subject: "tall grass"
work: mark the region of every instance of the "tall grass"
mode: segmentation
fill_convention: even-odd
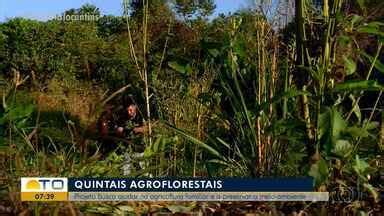
[[[138,56],[136,51],[138,48],[134,46],[132,35],[131,31],[130,14],[129,15],[131,0],[123,0],[124,14],[127,26],[128,36],[130,48],[129,48],[132,59],[136,67],[137,72],[144,84],[145,103],[146,111],[146,121],[148,129],[148,141],[150,146],[152,143],[152,134],[151,117],[150,100],[150,96],[149,89],[150,89],[148,65],[147,57],[148,55],[148,20],[150,15],[149,12],[149,0],[142,0],[142,14],[143,12],[141,29],[142,31],[142,55]]]
[[[208,138],[205,142],[200,138],[189,134],[184,130],[172,127],[176,132],[184,137],[191,142],[210,152],[212,156],[209,162],[223,166],[225,171],[221,175],[246,176],[257,176],[270,175],[273,167],[277,165],[281,157],[283,149],[280,145],[280,141],[271,135],[272,122],[281,117],[277,114],[281,109],[275,109],[276,104],[280,104],[283,99],[287,102],[287,98],[292,98],[305,93],[287,88],[283,93],[276,93],[280,73],[277,60],[278,50],[277,38],[275,38],[274,32],[266,20],[260,14],[256,14],[252,19],[255,32],[255,38],[248,38],[245,40],[253,40],[256,42],[249,47],[255,48],[248,51],[255,56],[256,61],[251,63],[252,66],[244,67],[243,51],[239,50],[240,32],[244,24],[242,19],[235,16],[231,18],[228,26],[229,46],[221,50],[222,55],[216,57],[222,60],[222,65],[217,72],[223,96],[228,99],[230,106],[225,108],[230,113],[221,115],[221,119],[217,121],[228,122],[228,136],[219,137],[215,134],[208,134]],[[252,82],[247,81],[245,77],[254,77],[257,79]],[[249,82],[254,85],[249,87]],[[253,95],[249,94],[251,91]]]

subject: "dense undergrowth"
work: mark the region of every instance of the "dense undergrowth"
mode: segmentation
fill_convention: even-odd
[[[136,214],[159,213],[243,214],[252,213],[264,215],[299,214],[322,215],[378,215],[383,212],[380,194],[383,190],[384,167],[384,121],[382,93],[384,89],[383,43],[384,39],[384,6],[381,1],[369,0],[324,0],[320,6],[308,0],[295,0],[295,17],[284,17],[289,22],[276,26],[275,19],[284,16],[273,10],[273,4],[261,3],[252,8],[229,15],[208,18],[215,8],[211,1],[195,4],[181,1],[171,4],[160,1],[123,1],[124,16],[102,16],[96,21],[69,21],[51,20],[42,22],[17,17],[0,24],[0,66],[2,106],[0,110],[0,182],[0,212],[28,214],[76,215],[80,212],[91,214]],[[251,177],[280,176],[313,176],[317,191],[330,191],[332,199],[329,203],[124,203],[65,203],[48,204],[22,203],[19,199],[19,176],[112,176],[121,176],[126,148],[124,142],[110,145],[97,138],[97,120],[107,105],[118,112],[132,100],[137,103],[149,130],[143,138],[146,146],[144,154],[145,169],[133,172],[131,176],[228,176]],[[64,14],[100,14],[99,9],[86,4],[83,8],[68,10]]]

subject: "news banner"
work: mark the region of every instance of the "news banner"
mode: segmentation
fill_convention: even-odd
[[[329,192],[313,192],[313,178],[261,178],[257,179],[227,178],[218,179],[214,178],[170,178],[168,179],[160,178],[68,178],[34,177],[21,178],[21,200],[24,201],[329,201]]]

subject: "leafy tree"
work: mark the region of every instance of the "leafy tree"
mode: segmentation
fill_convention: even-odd
[[[100,12],[99,8],[98,8],[94,5],[87,3],[85,4],[78,9],[76,10],[78,14],[82,14],[85,15],[83,14],[95,15],[100,16]]]
[[[176,12],[183,16],[182,17],[190,19],[191,18],[195,16],[198,17],[206,17],[212,14],[216,7],[213,0],[176,0],[175,5]]]
[[[110,15],[105,15],[107,16],[103,16],[97,21],[98,34],[103,37],[115,36],[124,33],[122,32],[126,32],[126,26],[125,21],[122,17]]]
[[[148,6],[148,9],[149,19],[160,21],[164,21],[170,16],[172,16],[172,13],[169,0],[152,0]],[[125,3],[125,10],[129,10],[129,13],[125,13],[138,20],[142,20],[143,12],[143,0],[130,0],[126,2]]]
[[[19,71],[24,75],[29,75],[34,77],[44,77],[44,64],[48,59],[42,51],[49,49],[49,35],[45,28],[44,24],[40,22],[19,18],[15,18],[1,25],[1,33],[2,31],[4,45],[2,54],[2,58],[5,60],[2,69],[3,74],[8,74],[14,70]]]
[[[92,15],[99,16],[101,15],[100,12],[99,8],[98,8],[94,5],[87,3],[85,4],[79,8],[76,9],[74,8],[67,10],[62,14],[64,15]]]

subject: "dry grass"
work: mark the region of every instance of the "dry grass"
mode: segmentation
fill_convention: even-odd
[[[87,125],[96,120],[97,116],[94,111],[96,105],[102,100],[103,94],[102,89],[91,85],[86,85],[82,84],[81,87],[67,87],[62,85],[56,80],[52,80],[50,83],[46,92],[36,91],[30,93],[37,103],[38,109],[43,112],[57,111],[61,111],[79,119],[82,125]]]

